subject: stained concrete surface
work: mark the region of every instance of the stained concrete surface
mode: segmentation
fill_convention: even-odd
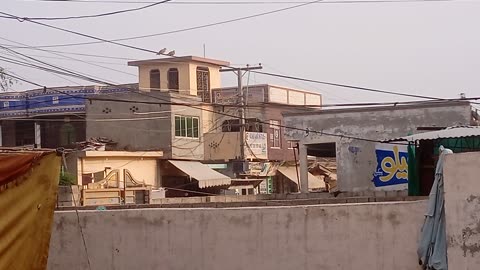
[[[243,270],[247,269],[276,270],[306,269],[382,270],[386,269],[405,270],[418,269],[416,254],[416,243],[426,205],[425,201],[397,202],[303,206],[208,209],[145,209],[102,211],[79,211],[80,223],[74,211],[56,212],[51,243],[48,270],[66,269],[73,270],[88,269],[86,253],[82,241],[79,224],[82,228],[92,269],[112,270],[143,269],[186,269],[211,270],[222,269]]]
[[[476,270],[480,269],[480,172],[480,153],[466,153],[447,156],[444,165],[445,201],[445,205],[447,236],[448,246],[447,250],[449,269],[458,270]]]

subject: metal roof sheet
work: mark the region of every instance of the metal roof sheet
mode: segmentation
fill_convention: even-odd
[[[476,126],[464,126],[460,127],[451,127],[443,130],[421,133],[404,137],[397,138],[385,140],[385,142],[400,141],[406,141],[411,142],[423,140],[430,140],[450,138],[458,138],[469,137],[480,136],[480,127]]]

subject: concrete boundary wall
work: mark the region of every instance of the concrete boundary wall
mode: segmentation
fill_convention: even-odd
[[[173,270],[182,269],[215,270],[219,269],[246,270],[338,269],[351,270],[357,269],[382,270],[386,269],[405,270],[418,269],[416,245],[426,206],[426,201],[407,202],[359,203],[328,205],[240,208],[148,209],[102,211],[79,211],[80,224],[75,211],[56,212],[50,249],[49,270],[65,269],[72,270],[88,269],[86,256],[79,228],[79,223],[83,230],[92,270],[163,269]]]
[[[444,167],[445,206],[447,238],[448,244],[447,250],[449,269],[458,270],[476,270],[480,269],[480,168],[480,153],[466,153],[450,155],[446,157]]]

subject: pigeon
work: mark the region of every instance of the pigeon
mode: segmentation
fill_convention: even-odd
[[[167,55],[170,56],[174,56],[175,54],[175,50],[170,51]]]
[[[165,53],[167,49],[165,48],[161,49],[157,54],[157,55],[161,55],[165,54]]]

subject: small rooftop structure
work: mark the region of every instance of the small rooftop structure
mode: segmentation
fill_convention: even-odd
[[[229,62],[225,61],[206,58],[194,56],[183,56],[181,57],[163,58],[132,61],[128,62],[129,67],[130,66],[153,65],[164,64],[179,63],[190,62],[194,62],[212,65],[221,66],[229,66],[230,64]]]

